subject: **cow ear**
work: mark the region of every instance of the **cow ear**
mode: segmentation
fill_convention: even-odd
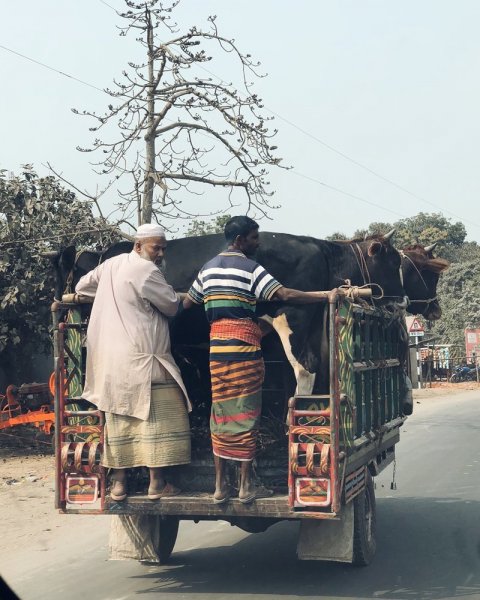
[[[378,241],[373,241],[368,248],[368,256],[372,257],[380,253],[382,249],[382,243]]]
[[[449,267],[450,263],[446,259],[438,258],[429,259],[426,264],[426,269],[438,274],[443,272]]]
[[[61,255],[61,259],[64,269],[69,270],[73,269],[75,263],[76,251],[76,246],[68,246],[62,251]]]

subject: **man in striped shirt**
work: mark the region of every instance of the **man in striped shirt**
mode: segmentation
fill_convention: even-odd
[[[254,255],[259,245],[259,225],[247,216],[235,216],[225,224],[226,249],[203,266],[183,302],[184,308],[188,309],[194,304],[204,304],[207,318],[210,324],[210,367],[212,390],[212,406],[210,424],[216,474],[214,502],[219,504],[229,500],[229,491],[226,479],[226,460],[236,460],[241,462],[239,499],[243,504],[255,500],[256,492],[252,480],[252,462],[255,456],[257,435],[261,413],[261,391],[264,375],[264,366],[261,349],[261,331],[256,319],[255,310],[257,300],[269,301],[275,299],[305,304],[321,301],[323,296],[316,291],[305,292],[284,287],[261,266],[249,257]]]

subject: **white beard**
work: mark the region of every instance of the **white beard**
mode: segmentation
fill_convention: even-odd
[[[166,265],[165,259],[163,258],[164,259],[160,259],[154,263],[159,269],[162,273],[165,273]],[[139,252],[140,257],[151,262],[153,262],[149,256],[143,248],[141,248],[140,253]]]

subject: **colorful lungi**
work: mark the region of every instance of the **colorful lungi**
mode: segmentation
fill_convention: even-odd
[[[264,375],[264,365],[260,346],[261,332],[257,324],[249,319],[220,319],[212,323],[210,334],[210,368],[212,388],[212,407],[210,424],[213,452],[219,457],[241,461],[252,461],[255,456],[257,435],[260,421],[262,400],[261,391]]]
[[[102,465],[111,468],[129,468],[141,466],[152,467],[163,467],[190,463],[191,439],[189,421],[183,394],[177,382],[170,380],[165,383],[152,385],[152,391],[149,418],[144,420],[129,416],[106,413],[105,447]]]

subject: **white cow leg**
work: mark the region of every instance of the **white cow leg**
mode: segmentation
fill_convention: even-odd
[[[295,358],[292,352],[290,341],[290,337],[292,331],[289,325],[285,314],[281,314],[280,316],[273,318],[267,317],[268,321],[278,334],[282,343],[286,356],[294,371],[297,383],[296,390],[296,395],[311,395],[315,381],[315,373],[311,373],[304,368]]]
[[[297,381],[296,394],[299,395],[308,395],[312,394],[315,381],[315,373],[311,373],[305,369],[298,363],[296,364],[298,368],[294,369]]]

